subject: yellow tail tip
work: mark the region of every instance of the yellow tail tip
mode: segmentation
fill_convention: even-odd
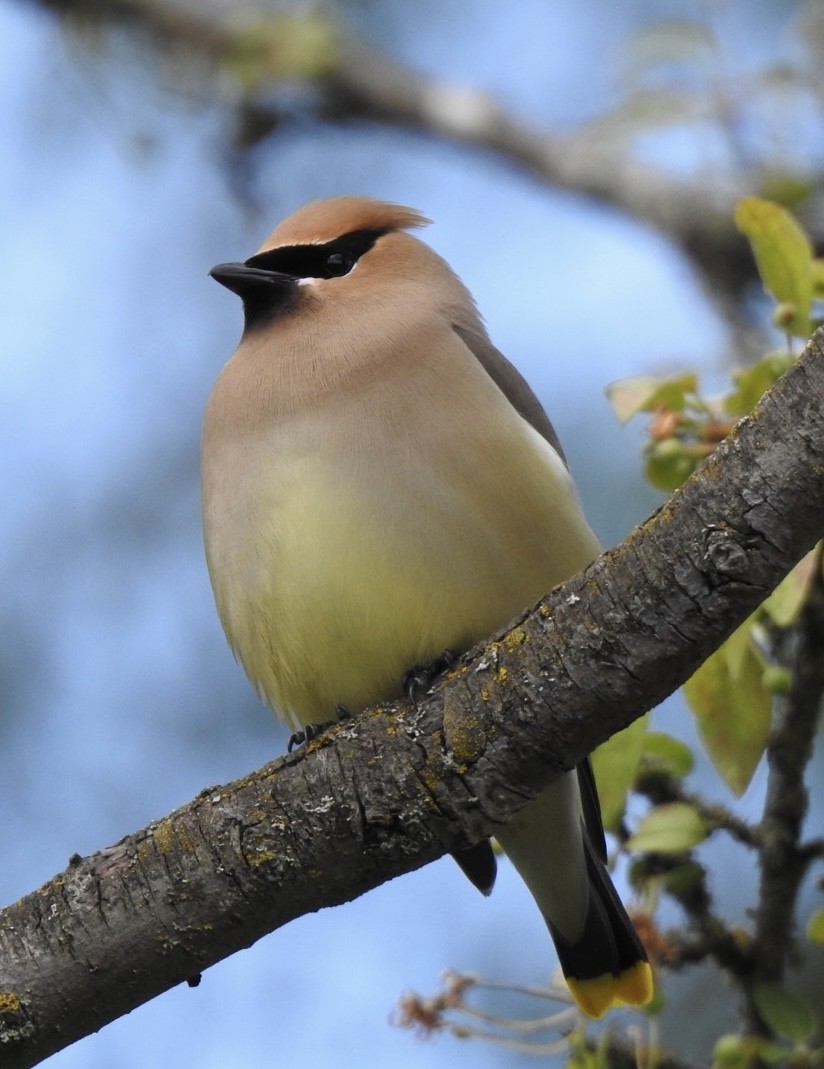
[[[652,1000],[654,993],[654,986],[652,970],[648,962],[640,961],[624,971],[616,978],[616,995],[623,1003],[633,1006],[642,1006],[647,1004]]]
[[[582,980],[567,976],[567,984],[574,999],[580,1009],[591,1018],[600,1019],[610,1009],[616,1005],[642,1006],[652,999],[654,988],[651,967],[646,961],[639,961],[616,976],[609,973],[593,978]]]

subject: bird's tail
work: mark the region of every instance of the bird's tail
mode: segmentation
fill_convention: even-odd
[[[531,891],[549,928],[569,989],[583,1013],[599,1019],[614,1005],[644,1005],[653,995],[652,975],[645,950],[602,862],[590,840],[582,820],[580,796],[574,772],[562,777],[518,813],[513,821],[496,836]]]
[[[588,842],[584,833],[589,895],[588,908],[580,936],[572,941],[567,940],[553,924],[549,916],[545,919],[557,951],[560,963],[570,991],[579,1007],[590,1017],[600,1018],[614,1005],[642,1006],[651,1000],[653,992],[652,974],[645,950],[604,866]]]

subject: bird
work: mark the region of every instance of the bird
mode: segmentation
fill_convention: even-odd
[[[415,209],[362,196],[339,196],[307,203],[281,222],[250,259],[216,265],[210,276],[243,300],[244,324],[239,345],[219,375],[207,402],[202,430],[201,481],[205,553],[218,613],[232,650],[262,698],[303,738],[341,712],[353,715],[378,702],[400,697],[420,666],[437,666],[488,637],[599,554],[599,543],[588,524],[557,436],[539,400],[520,373],[493,345],[471,293],[444,259],[412,232],[431,222]],[[653,980],[646,952],[607,872],[604,835],[592,769],[587,759],[531,800],[494,836],[528,887],[547,925],[572,997],[585,1015],[598,1019],[615,1005],[643,1005],[652,998]],[[491,891],[497,863],[487,840],[453,856],[483,894]]]

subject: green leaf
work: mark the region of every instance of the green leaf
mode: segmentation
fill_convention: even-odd
[[[771,695],[786,695],[791,692],[793,683],[794,676],[792,670],[788,667],[776,665],[770,665],[764,671],[762,675],[762,681],[765,688]]]
[[[637,770],[645,744],[648,717],[645,715],[598,747],[591,756],[600,800],[604,827],[611,831],[617,828],[623,815],[627,792],[634,782]]]
[[[752,631],[757,622],[757,613],[747,619],[744,624],[731,634],[724,644],[725,653],[730,672],[734,679],[738,680],[745,671],[750,667],[749,655],[755,653],[752,644]],[[756,658],[759,673],[764,671],[760,659]]]
[[[815,578],[816,564],[818,551],[815,547],[791,571],[761,606],[779,627],[787,627],[795,621]]]
[[[670,492],[681,486],[697,467],[703,458],[690,453],[677,438],[669,438],[652,444],[645,449],[645,477],[657,489]]]
[[[666,733],[650,731],[645,735],[642,762],[644,767],[653,770],[664,772],[674,777],[681,778],[687,775],[692,771],[694,763],[693,755],[688,745]]]
[[[652,376],[638,376],[620,380],[609,385],[606,390],[607,396],[615,414],[620,422],[625,422],[641,412],[653,412],[661,406],[674,411],[682,411],[686,405],[686,395],[697,391],[697,376],[693,373],[684,373],[674,377]]]
[[[785,351],[770,354],[750,367],[736,371],[734,377],[736,389],[724,399],[724,409],[731,414],[740,416],[750,413],[762,396],[795,361],[793,356]]]
[[[820,909],[812,914],[807,923],[806,930],[807,937],[814,943],[824,944],[824,909]]]
[[[819,299],[824,297],[824,258],[817,258],[812,260],[811,268],[813,292],[814,296]]]
[[[757,655],[751,641],[752,616],[716,650],[684,685],[684,693],[695,717],[703,744],[716,769],[734,793],[739,796],[747,787],[766,746],[771,720],[772,698],[763,681],[763,665]]]
[[[747,197],[739,200],[735,213],[735,225],[749,239],[762,281],[777,302],[794,306],[794,316],[785,326],[793,334],[806,338],[810,332],[810,308],[813,290],[812,247],[807,235],[788,211],[776,203],[755,197]]]
[[[775,1065],[786,1066],[796,1064],[791,1055],[791,1051],[785,1047],[762,1040],[757,1046],[753,1046],[753,1055],[749,1061],[750,1065],[757,1060]],[[802,1058],[799,1065],[807,1064]]]
[[[693,891],[701,885],[706,875],[704,868],[693,860],[687,860],[670,868],[661,878],[662,885],[670,893],[676,895],[683,895]]]
[[[713,1069],[743,1069],[750,1060],[750,1053],[745,1038],[736,1034],[727,1034],[719,1037],[715,1044],[713,1052]]]
[[[626,844],[630,850],[648,853],[682,854],[702,842],[708,834],[708,829],[705,821],[695,808],[687,803],[675,802],[655,807],[640,821],[635,831]]]
[[[784,1065],[792,1064],[791,1053],[787,1048],[771,1043],[759,1036],[745,1036],[729,1034],[720,1037],[716,1043],[713,1053],[712,1069],[745,1069],[758,1062],[765,1062],[769,1064]]]
[[[810,1038],[816,1027],[815,1017],[804,1001],[777,984],[759,983],[753,988],[753,1000],[760,1016],[775,1035],[801,1044]]]

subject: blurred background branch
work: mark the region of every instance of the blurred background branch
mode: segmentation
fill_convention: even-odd
[[[663,93],[641,83],[605,113],[572,129],[527,119],[501,104],[485,87],[416,70],[362,39],[333,5],[262,5],[186,0],[36,0],[60,15],[69,28],[86,35],[119,28],[135,35],[179,68],[204,80],[200,92],[220,92],[233,108],[233,142],[239,159],[287,125],[310,117],[341,125],[355,121],[383,123],[492,152],[546,185],[591,197],[658,229],[688,255],[710,293],[732,320],[743,296],[756,280],[751,256],[731,222],[737,199],[756,192],[783,200],[799,213],[816,240],[824,236],[824,178],[818,161],[797,159],[777,152],[754,153],[745,143],[745,93],[755,92],[768,108],[771,97],[803,92],[820,108],[824,100],[813,67],[823,50],[824,18],[818,5],[811,4],[803,28],[809,63],[763,74],[745,87],[733,88],[715,73],[717,44],[697,19],[666,21],[637,48],[649,52],[650,66],[675,60],[705,72],[702,85],[670,86]],[[686,123],[711,124],[726,143],[728,166],[684,175],[650,161],[637,145],[650,128]]]

